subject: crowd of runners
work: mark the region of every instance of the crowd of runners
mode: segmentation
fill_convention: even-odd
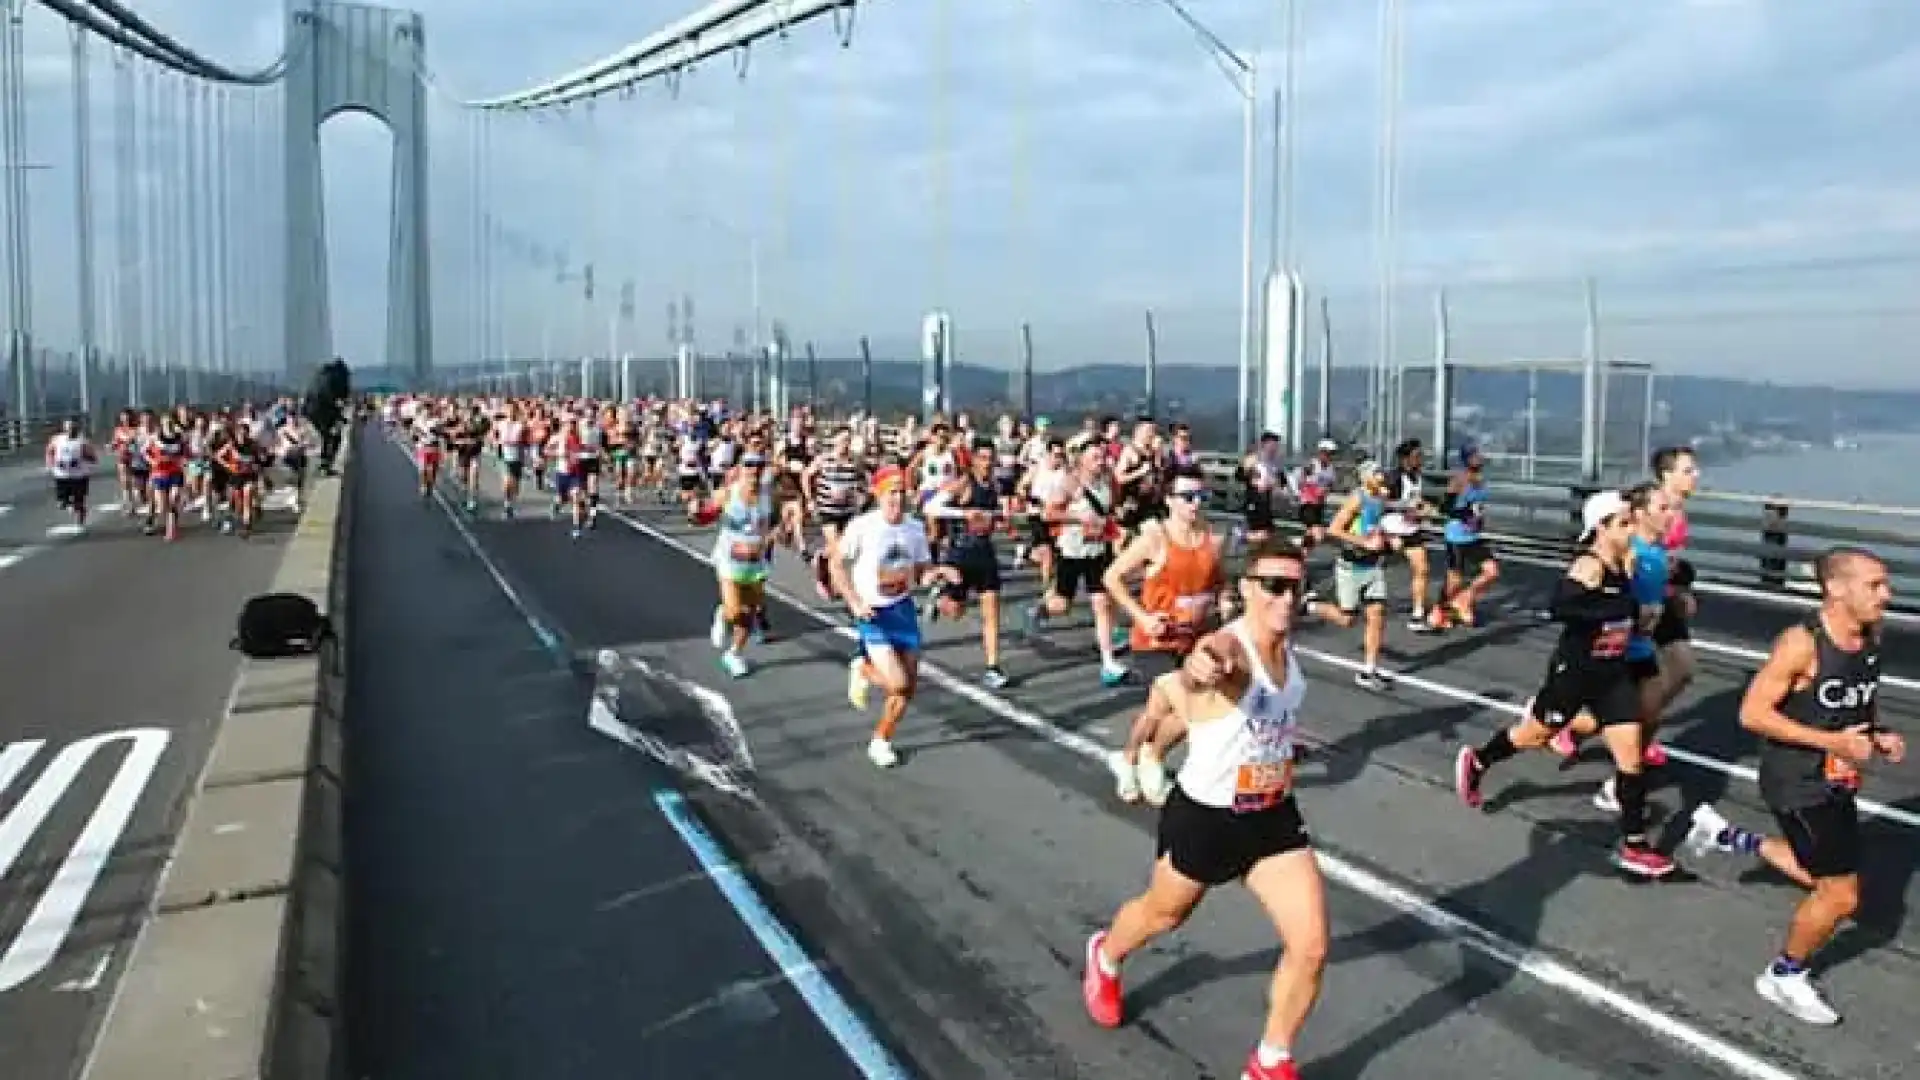
[[[202,410],[182,405],[169,410],[121,411],[104,446],[97,444],[77,419],[65,420],[44,446],[44,461],[60,508],[69,515],[74,533],[86,532],[94,506],[94,479],[104,460],[112,462],[117,500],[107,509],[139,521],[144,533],[172,542],[193,518],[221,533],[247,538],[259,521],[267,493],[281,487],[287,491],[287,507],[299,514],[311,455],[322,437],[289,398],[263,406],[244,404],[230,409]]]
[[[1429,499],[1422,445],[1412,441],[1340,475],[1331,441],[1289,469],[1276,437],[1263,437],[1239,463],[1239,520],[1223,531],[1206,513],[1216,499],[1183,424],[1091,418],[1071,434],[1009,416],[980,431],[965,416],[885,430],[871,417],[827,426],[800,410],[787,417],[740,415],[715,402],[393,398],[382,404],[384,423],[415,452],[424,499],[445,479],[469,513],[483,513],[483,470],[497,468],[509,517],[527,484],[576,538],[594,529],[603,504],[661,503],[715,534],[710,560],[717,579],[711,642],[728,677],[750,677],[752,646],[771,637],[766,585],[777,550],[809,564],[821,599],[845,604],[860,643],[847,665],[848,701],[864,713],[876,688],[883,698],[866,755],[882,769],[899,763],[892,742],[917,689],[923,622],[980,613],[981,682],[1006,687],[1002,623],[1030,637],[1065,632],[1063,617],[1084,601],[1094,625],[1088,659],[1102,685],[1143,684],[1146,697],[1126,739],[1110,756],[1119,798],[1159,807],[1157,850],[1149,885],[1086,943],[1083,997],[1094,1022],[1114,1027],[1125,1019],[1120,971],[1126,956],[1185,922],[1211,887],[1243,880],[1269,914],[1283,942],[1265,1028],[1242,1073],[1247,1080],[1297,1077],[1290,1050],[1318,995],[1329,944],[1324,888],[1292,782],[1307,681],[1290,643],[1303,619],[1359,628],[1359,687],[1387,692],[1395,679],[1379,662],[1391,603],[1388,562],[1408,563],[1410,630],[1436,634],[1471,625],[1501,566],[1486,533],[1490,489],[1476,448],[1459,449],[1444,487]],[[1667,878],[1677,867],[1647,836],[1650,776],[1667,763],[1658,725],[1695,673],[1689,626],[1697,612],[1685,508],[1700,479],[1693,453],[1683,446],[1655,453],[1645,482],[1588,498],[1575,552],[1547,607],[1561,634],[1538,689],[1516,724],[1458,752],[1454,779],[1461,802],[1476,811],[1497,768],[1525,749],[1575,756],[1580,738],[1600,737],[1612,762],[1592,801],[1618,823],[1614,865],[1637,878]],[[1887,567],[1867,549],[1836,548],[1816,561],[1820,606],[1780,635],[1748,688],[1736,721],[1760,738],[1759,789],[1774,818],[1763,830],[1734,823],[1708,803],[1691,810],[1689,851],[1761,860],[1807,889],[1776,955],[1754,981],[1760,996],[1808,1024],[1840,1019],[1809,976],[1809,961],[1859,905],[1859,789],[1865,764],[1904,759],[1903,737],[1878,725],[1879,630],[1891,596]],[[1005,577],[1030,571],[1040,583],[1039,600],[1003,620]],[[1332,574],[1310,584],[1307,557],[1318,547],[1332,548]],[[1184,759],[1170,778],[1168,757],[1184,743]],[[1443,559],[1436,589],[1429,558]]]

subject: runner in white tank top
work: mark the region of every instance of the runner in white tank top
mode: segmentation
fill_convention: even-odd
[[[1306,688],[1288,637],[1306,577],[1300,548],[1285,539],[1270,539],[1250,550],[1239,589],[1245,615],[1199,642],[1181,670],[1155,681],[1172,705],[1166,723],[1185,725],[1189,753],[1159,819],[1156,861],[1147,891],[1123,905],[1109,928],[1093,935],[1086,947],[1082,998],[1094,1022],[1114,1028],[1124,1019],[1120,966],[1131,952],[1184,923],[1212,887],[1243,879],[1278,929],[1283,946],[1261,1038],[1242,1070],[1244,1080],[1299,1080],[1290,1050],[1319,994],[1328,947],[1324,884],[1292,788],[1299,711]]]

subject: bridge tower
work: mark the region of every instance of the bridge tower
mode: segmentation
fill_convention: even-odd
[[[424,383],[433,367],[429,249],[428,152],[423,20],[419,13],[337,0],[289,0],[287,35],[289,63],[285,77],[286,287],[285,362],[290,373],[302,377],[333,356],[322,190],[320,129],[327,119],[344,111],[361,111],[382,121],[393,135],[393,191],[387,326],[388,364]]]

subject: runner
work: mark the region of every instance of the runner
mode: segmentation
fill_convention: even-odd
[[[1756,856],[1810,891],[1793,915],[1781,952],[1754,982],[1759,996],[1806,1023],[1828,1027],[1841,1019],[1811,979],[1810,960],[1859,909],[1861,840],[1857,794],[1862,782],[1861,768],[1877,756],[1897,765],[1905,759],[1905,738],[1878,725],[1879,635],[1891,594],[1887,566],[1871,551],[1844,547],[1827,551],[1814,563],[1823,598],[1819,610],[1779,635],[1761,669],[1752,678],[1740,707],[1740,725],[1760,738],[1758,784],[1781,833],[1770,837],[1732,825],[1709,803],[1695,809],[1688,838],[1691,848]]]
[[[1430,563],[1426,546],[1426,532],[1419,526],[1426,520],[1430,508],[1424,497],[1424,450],[1420,439],[1408,439],[1395,449],[1395,466],[1388,479],[1390,505],[1412,528],[1403,536],[1390,538],[1389,548],[1404,557],[1410,573],[1410,609],[1409,628],[1418,633],[1430,632],[1433,628],[1427,621],[1427,604],[1430,582]]]
[[[1247,614],[1206,638],[1179,672],[1158,681],[1189,733],[1190,750],[1159,818],[1156,857],[1147,891],[1122,906],[1110,925],[1087,941],[1082,986],[1084,1003],[1095,1023],[1112,1029],[1125,1019],[1120,967],[1138,948],[1185,923],[1212,887],[1243,879],[1279,932],[1282,950],[1271,985],[1265,1028],[1242,1073],[1243,1080],[1299,1080],[1291,1050],[1320,992],[1329,946],[1324,882],[1291,786],[1299,712],[1307,687],[1288,639],[1306,572],[1302,552],[1288,541],[1271,541],[1251,550],[1240,590]]]
[[[1304,530],[1303,550],[1309,552],[1327,537],[1326,502],[1338,479],[1332,457],[1339,447],[1335,440],[1323,438],[1317,444],[1314,456],[1288,475],[1288,486],[1298,503],[1297,517]]]
[[[826,452],[809,463],[802,477],[803,487],[812,493],[813,515],[820,530],[822,543],[812,558],[817,590],[822,600],[831,600],[834,596],[829,563],[837,538],[852,519],[860,512],[864,499],[864,468],[853,452],[854,436],[850,429],[841,429],[833,434]]]
[[[925,507],[925,519],[953,525],[941,562],[951,573],[936,581],[931,619],[960,617],[970,596],[977,597],[981,621],[981,639],[985,663],[981,681],[990,688],[1004,688],[1009,681],[1000,663],[1000,602],[1002,582],[998,558],[993,539],[1002,499],[993,475],[996,464],[993,440],[984,438],[975,441],[966,473],[937,490]]]
[[[1130,614],[1131,653],[1150,686],[1147,703],[1131,727],[1124,747],[1108,758],[1116,780],[1116,795],[1128,803],[1144,797],[1153,806],[1163,805],[1171,790],[1162,763],[1173,740],[1160,738],[1161,729],[1177,727],[1168,696],[1160,690],[1160,677],[1178,669],[1204,631],[1208,617],[1217,611],[1222,623],[1231,617],[1231,601],[1225,590],[1220,538],[1210,529],[1204,510],[1208,495],[1203,475],[1189,467],[1172,473],[1165,518],[1143,522],[1140,534],[1107,569],[1102,582],[1107,594]],[[1137,598],[1128,587],[1128,579],[1138,572],[1143,580]]]
[[[1383,690],[1392,686],[1392,675],[1379,669],[1379,659],[1384,640],[1388,594],[1384,565],[1392,538],[1387,528],[1389,487],[1386,476],[1378,464],[1367,460],[1357,468],[1358,485],[1338,510],[1326,533],[1340,544],[1335,563],[1335,605],[1315,604],[1314,612],[1344,628],[1350,628],[1358,616],[1362,621],[1362,669],[1354,674],[1355,684],[1367,690]],[[1403,521],[1395,514],[1392,521]]]
[[[1683,556],[1690,535],[1685,506],[1699,483],[1698,461],[1690,447],[1670,447],[1654,453],[1651,463],[1654,477],[1667,498],[1670,510],[1668,527],[1661,541],[1670,563],[1669,588],[1661,619],[1651,634],[1656,647],[1659,671],[1649,688],[1649,765],[1665,765],[1666,752],[1659,742],[1651,741],[1662,716],[1693,681],[1697,665],[1691,640],[1690,625],[1698,606],[1694,589],[1695,569]]]
[[[1447,563],[1442,596],[1430,612],[1429,621],[1433,629],[1444,629],[1453,622],[1472,627],[1477,602],[1498,579],[1500,567],[1484,534],[1485,512],[1490,490],[1484,475],[1484,459],[1476,445],[1469,443],[1459,451],[1460,468],[1450,479],[1440,510],[1446,517],[1443,529]]]
[[[456,482],[464,494],[463,504],[468,513],[477,513],[479,506],[480,478],[480,455],[487,443],[492,426],[481,403],[476,401],[470,405],[467,415],[459,419],[452,430],[451,443],[456,465]]]
[[[957,584],[959,576],[954,567],[935,567],[924,525],[905,516],[907,473],[895,465],[881,468],[873,479],[874,508],[852,520],[840,536],[829,561],[835,589],[854,617],[862,653],[849,664],[848,701],[858,712],[867,709],[870,686],[877,683],[885,694],[880,717],[866,751],[875,766],[889,769],[900,761],[891,741],[910,704],[916,688],[922,642],[913,595],[915,583],[937,575]]]
[[[1250,546],[1259,544],[1272,534],[1276,510],[1276,497],[1285,481],[1279,436],[1273,433],[1263,433],[1244,457],[1239,468],[1239,477],[1244,485],[1243,526],[1245,540]]]
[[[1584,711],[1594,715],[1615,759],[1621,842],[1613,857],[1616,867],[1641,877],[1662,878],[1675,870],[1672,859],[1652,848],[1647,837],[1646,795],[1638,691],[1625,656],[1640,607],[1630,588],[1628,564],[1633,522],[1632,508],[1619,492],[1603,491],[1590,496],[1583,508],[1582,550],[1575,555],[1557,589],[1552,612],[1565,625],[1543,683],[1518,722],[1497,732],[1482,748],[1462,747],[1456,756],[1455,783],[1460,799],[1471,808],[1482,807],[1482,786],[1489,770],[1522,750],[1539,749]]]
[[[502,513],[506,519],[515,517],[517,501],[525,471],[528,448],[531,442],[529,427],[524,420],[522,406],[516,402],[508,405],[504,419],[493,428],[491,435],[503,471],[502,482]]]
[[[90,477],[97,458],[94,448],[83,434],[77,419],[63,420],[57,433],[50,437],[45,450],[45,464],[53,481],[56,502],[59,507],[71,513],[75,527],[84,531],[87,521]]]
[[[1638,686],[1644,765],[1658,768],[1666,763],[1665,752],[1657,752],[1650,735],[1657,725],[1661,703],[1656,696],[1659,679],[1659,654],[1652,631],[1660,624],[1669,595],[1670,565],[1664,541],[1670,526],[1669,502],[1663,489],[1648,482],[1628,491],[1627,498],[1635,519],[1630,551],[1631,590],[1640,611],[1626,654],[1629,670]],[[1554,734],[1549,746],[1569,762],[1578,756],[1578,741],[1600,729],[1593,715],[1584,713]],[[1603,782],[1594,797],[1594,805],[1605,812],[1618,813],[1617,787],[1611,778]]]
[[[739,468],[716,495],[720,507],[719,530],[711,560],[718,576],[721,603],[716,608],[710,638],[715,648],[723,650],[718,663],[732,678],[743,678],[752,670],[743,655],[764,606],[769,554],[773,543],[771,532],[774,511],[770,479],[765,475],[767,462],[762,454],[750,453],[743,457]]]
[[[1048,619],[1064,616],[1083,586],[1087,591],[1101,663],[1099,675],[1104,686],[1118,686],[1126,680],[1129,669],[1117,660],[1113,604],[1102,583],[1112,557],[1111,546],[1118,533],[1106,446],[1096,440],[1084,444],[1078,454],[1076,472],[1051,493],[1042,513],[1053,528],[1058,561],[1050,588],[1025,614],[1026,636],[1035,638]]]

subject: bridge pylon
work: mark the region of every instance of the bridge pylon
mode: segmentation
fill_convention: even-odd
[[[393,136],[393,191],[387,323],[387,364],[423,384],[433,368],[429,242],[428,154],[424,20],[417,12],[334,0],[294,0],[288,11],[289,64],[285,77],[285,215],[287,266],[285,361],[289,373],[301,380],[333,355],[319,132],[328,119],[343,112],[362,112],[383,121]]]

